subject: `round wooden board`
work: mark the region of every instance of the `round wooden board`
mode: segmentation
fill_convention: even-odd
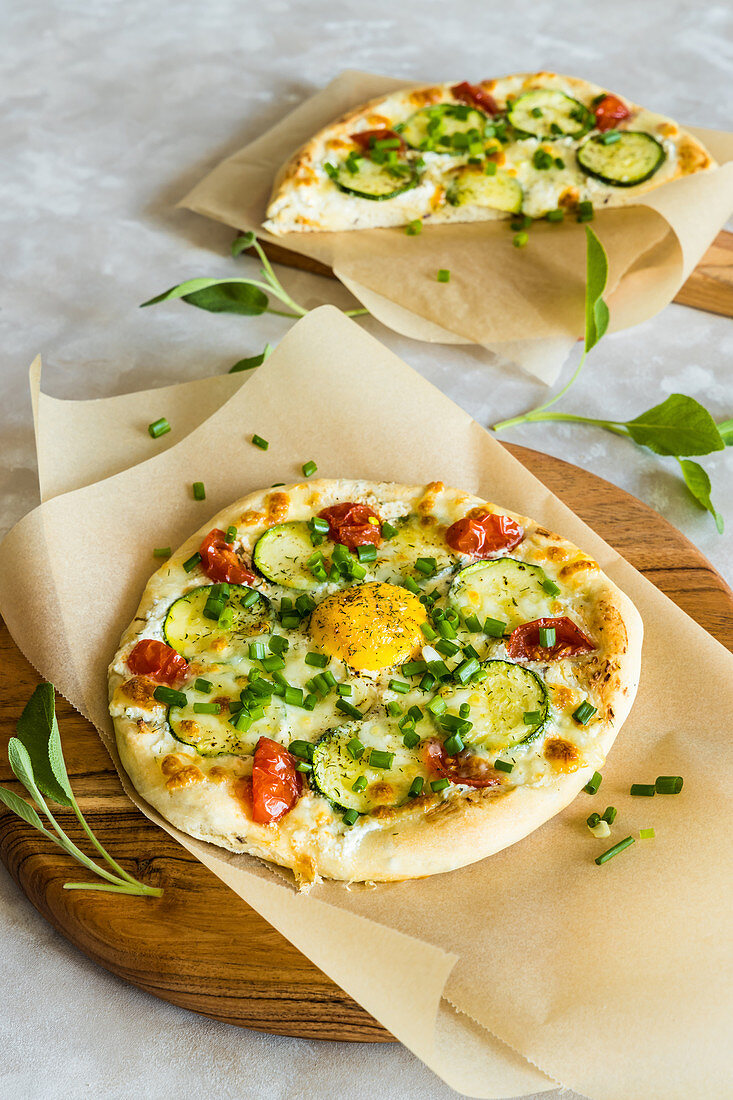
[[[357,1041],[391,1041],[391,1035],[201,864],[146,820],[129,802],[94,728],[60,698],[58,712],[68,770],[79,801],[92,827],[113,856],[136,875],[165,889],[161,899],[120,898],[110,894],[63,891],[63,882],[85,875],[23,822],[7,811],[0,814],[0,857],[37,910],[84,953],[110,971],[164,1000],[231,1024],[300,1037]],[[703,556],[682,535],[648,507],[611,484],[565,462],[518,446],[508,449],[648,578],[729,648],[733,649],[733,593]],[[0,733],[0,782],[18,788],[7,765],[6,746],[24,704],[39,678],[20,654],[3,626],[0,633],[4,694]],[[80,846],[85,847],[74,815],[61,812],[63,826]]]

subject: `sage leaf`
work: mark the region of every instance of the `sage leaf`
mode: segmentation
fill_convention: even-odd
[[[648,448],[658,454],[675,456],[702,455],[724,449],[725,445],[713,417],[702,405],[693,398],[682,394],[671,394],[665,401],[624,424],[630,436],[635,442]]]
[[[235,373],[250,370],[259,366],[271,355],[273,348],[268,342],[260,354],[249,358],[245,358],[238,361],[230,368],[228,373]]]
[[[231,247],[232,256],[236,258],[244,251],[252,247],[256,239],[256,235],[252,232],[247,232],[236,237],[233,241]]]
[[[72,806],[72,794],[64,761],[55,711],[54,688],[50,683],[41,683],[35,688],[18,721],[16,731],[17,740],[23,745],[28,755],[35,782],[42,793],[55,802],[68,807]]]
[[[4,803],[7,808],[36,829],[44,833],[48,833],[35,809],[31,806],[22,798],[14,792],[6,788],[0,787],[0,802]]]
[[[711,482],[707,473],[699,463],[688,459],[678,459],[688,489],[696,501],[712,515],[719,533],[722,534],[724,529],[724,520],[711,501]]]
[[[584,349],[586,354],[595,346],[605,333],[608,327],[610,317],[608,308],[602,296],[607,284],[608,272],[608,259],[604,248],[594,231],[586,225],[587,249],[586,258],[585,321],[585,334]]]
[[[733,418],[732,418],[718,424],[718,430],[723,440],[726,445],[733,445]]]
[[[249,279],[226,279],[198,278],[184,282],[143,303],[142,308],[168,300],[182,299],[188,303],[211,312],[229,312],[253,316],[261,314],[267,310],[269,303],[268,296]]]
[[[17,738],[11,737],[8,743],[8,757],[11,768],[15,776],[39,802],[38,789],[35,780],[30,756],[24,745]]]

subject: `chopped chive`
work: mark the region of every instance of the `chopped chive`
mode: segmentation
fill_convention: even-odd
[[[327,534],[329,530],[329,524],[327,520],[319,516],[314,516],[308,521],[308,525],[311,531],[321,534]]]
[[[432,641],[437,637],[437,633],[429,623],[425,622],[426,623],[422,623],[420,629],[424,636],[428,641]]]
[[[442,778],[431,782],[430,786],[433,791],[437,793],[445,789],[450,786],[450,780],[447,778]]]
[[[589,828],[592,829],[599,824],[602,819],[600,815],[596,811],[595,813],[590,814],[586,820],[586,823]]]
[[[484,623],[483,631],[491,637],[502,637],[506,631],[507,623],[490,617],[487,617]]]
[[[678,794],[681,790],[683,786],[683,778],[679,776],[658,776],[655,782],[655,789],[658,794]]]
[[[495,770],[501,771],[506,773],[510,773],[514,767],[514,762],[499,759],[495,759],[493,767],[494,766]]]
[[[327,669],[323,673],[319,674],[326,683],[331,690],[337,686],[337,682],[334,675],[332,671]]]
[[[388,770],[392,768],[395,754],[391,752],[375,749],[371,749],[368,762],[370,767],[373,767]]]
[[[309,477],[317,471],[317,465],[312,459],[303,464],[302,468],[302,472],[305,477]]]
[[[443,660],[433,660],[428,663],[428,667],[431,673],[438,679],[444,679],[450,676],[452,674]]]
[[[443,637],[435,646],[436,651],[445,657],[449,657],[453,656],[460,651],[460,646],[453,642]]]
[[[351,757],[355,760],[359,760],[364,754],[365,748],[358,738],[354,737],[348,743],[346,747]]]
[[[304,658],[305,664],[313,667],[324,668],[328,665],[329,660],[326,655],[317,652],[309,651]]]
[[[341,712],[355,719],[361,720],[363,718],[363,714],[355,707],[340,697],[336,704],[336,708]]]
[[[600,135],[600,142],[605,145],[616,143],[621,139],[621,133],[616,130],[610,130]]]
[[[464,622],[467,629],[472,632],[477,633],[481,632],[482,629],[480,621],[475,614],[470,614],[464,618]]]
[[[260,599],[259,594],[255,589],[250,589],[247,593],[241,600],[242,607],[247,608],[254,605]]]
[[[304,616],[308,614],[314,610],[316,605],[315,601],[308,594],[303,594],[296,598],[295,605],[296,609]]]
[[[155,699],[170,706],[185,707],[187,703],[187,698],[184,693],[163,685],[159,685],[155,689],[153,694]]]
[[[288,747],[288,751],[293,755],[307,761],[312,761],[313,755],[313,744],[304,740],[293,740]]]
[[[437,562],[435,557],[418,557],[414,564],[416,569],[421,573],[427,577],[433,576],[437,570]]]
[[[457,631],[453,623],[444,618],[440,618],[437,622],[438,633],[445,639],[453,639],[457,637]]]
[[[601,819],[605,821],[609,824],[613,824],[617,814],[617,809],[612,806],[608,806],[604,812]]]
[[[434,688],[437,681],[435,676],[431,672],[426,672],[419,682],[419,688],[424,692],[430,691]]]
[[[306,695],[306,696],[303,702],[303,707],[310,711],[314,710],[318,700],[315,694],[310,693]]]
[[[356,823],[359,817],[358,811],[354,809],[348,809],[343,815],[342,821],[348,826],[351,826]]]
[[[479,670],[479,663],[475,658],[471,658],[462,662],[454,671],[455,678],[462,684],[466,684],[471,677]]]
[[[408,797],[416,797],[421,794],[424,786],[424,778],[420,776],[416,776],[412,783],[408,793]]]
[[[352,791],[357,793],[361,792],[365,790],[367,786],[367,780],[364,775],[360,775],[355,781],[352,786]]]
[[[541,720],[542,716],[541,712],[537,711],[531,711],[523,713],[523,723],[526,725],[536,725]]]
[[[640,784],[632,784],[630,790],[630,794],[634,796],[654,796],[656,792],[655,784]]]
[[[269,447],[269,442],[262,437],[256,434],[254,434],[251,439],[252,444],[265,452]]]
[[[370,562],[376,560],[376,551],[377,549],[375,544],[362,544],[357,547],[357,554],[359,562]]]
[[[484,172],[487,176],[491,176],[496,175],[497,169],[497,165],[495,161],[488,160],[484,168]]]
[[[522,248],[526,246],[528,242],[529,238],[527,231],[521,231],[523,232],[516,233],[513,238],[513,243],[514,247],[518,248]]]
[[[416,595],[421,595],[421,590],[419,586],[415,580],[411,576],[403,579],[403,585],[411,592]]]
[[[465,719],[469,718],[470,714],[470,707],[468,703],[462,703],[459,708],[459,714],[460,718]]]
[[[388,714],[392,717],[398,717],[402,713],[401,709],[399,705],[396,701],[391,701],[386,704],[386,710]]]
[[[560,588],[554,581],[547,577],[545,577],[542,582],[542,587],[547,594],[551,596],[555,596],[559,594]]]
[[[294,629],[298,627],[300,623],[300,617],[296,614],[287,614],[281,616],[280,621],[282,626],[286,629]]]
[[[451,756],[460,753],[464,748],[464,744],[459,734],[456,732],[449,737],[444,743],[444,748],[447,754]]]
[[[593,220],[594,216],[594,211],[592,203],[589,201],[583,201],[578,204],[577,213],[577,222],[583,222]]]
[[[584,700],[573,713],[572,718],[581,725],[586,725],[592,716],[597,712],[597,708],[595,707],[586,700]]]
[[[171,427],[168,421],[165,417],[162,417],[148,425],[148,431],[151,437],[155,439],[171,431]]]
[[[417,235],[421,233],[422,229],[422,222],[419,218],[409,223],[406,227],[406,235]]]
[[[419,734],[413,729],[407,729],[403,735],[403,744],[409,749],[416,747],[420,742],[421,739]]]
[[[546,213],[545,217],[547,221],[555,223],[564,221],[564,211],[561,207],[556,209],[551,210]]]
[[[206,499],[206,494],[205,487],[203,482],[194,482],[192,485],[192,489],[194,500],[201,501]]]
[[[403,674],[408,677],[412,677],[423,673],[428,670],[428,666],[426,662],[422,660],[417,660],[404,663],[401,667]]]
[[[167,558],[171,556],[172,551],[172,547],[166,547],[164,548],[155,548],[153,551],[153,556],[157,558]]]
[[[251,660],[263,660],[267,655],[267,651],[264,642],[260,641],[249,643],[248,650],[248,655]]]
[[[230,544],[234,542],[237,534],[237,527],[233,525],[228,527],[225,533],[225,541]]]
[[[386,541],[394,537],[398,532],[396,527],[385,521],[382,524],[381,530],[382,536]]]
[[[410,686],[407,682],[395,679],[390,679],[388,686],[390,690],[401,694],[405,694],[409,692]]]
[[[593,775],[583,789],[587,793],[593,795],[598,791],[602,781],[602,775],[596,770]]]
[[[279,635],[275,634],[270,637],[268,644],[268,647],[271,652],[277,655],[281,655],[289,649],[289,640]]]
[[[305,762],[301,762],[296,765],[296,771],[303,773],[306,773],[312,771],[312,764]]]
[[[249,713],[243,709],[242,709],[235,718],[230,720],[232,725],[240,732],[245,732],[251,726],[253,719]]]
[[[437,281],[441,283],[448,283],[450,280],[450,271],[447,269],[439,269],[437,275]]]
[[[285,687],[284,697],[284,701],[288,704],[296,706],[302,706],[303,700],[303,693],[302,689],[289,685]]]
[[[598,865],[601,865],[634,843],[634,839],[631,835],[624,839],[597,857],[594,862]]]
[[[539,643],[542,648],[552,648],[556,643],[556,627],[539,627]]]
[[[639,835],[641,839],[653,839],[655,836],[655,830],[651,827],[646,828],[639,829]]]
[[[201,562],[201,554],[197,552],[183,562],[183,567],[186,572],[189,573]]]
[[[193,707],[194,713],[218,715],[221,711],[221,704],[214,702],[194,702]]]
[[[423,712],[419,706],[413,704],[408,710],[407,714],[416,722],[422,720],[424,716]]]

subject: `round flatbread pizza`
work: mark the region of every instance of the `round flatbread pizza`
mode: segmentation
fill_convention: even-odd
[[[275,235],[308,231],[331,231],[408,225],[414,233],[425,225],[524,217],[561,221],[568,212],[588,220],[594,209],[631,204],[642,194],[671,180],[716,166],[714,160],[699,141],[670,118],[644,108],[587,80],[549,73],[516,74],[475,84],[467,82],[405,88],[355,108],[319,132],[288,161],[275,180],[264,227]]]
[[[302,885],[324,877],[349,881],[399,880],[445,872],[482,859],[521,839],[567,805],[601,765],[632,705],[639,677],[642,625],[634,605],[584,552],[536,523],[441,482],[422,486],[320,479],[254,493],[221,512],[154,573],[109,670],[110,708],[121,760],[137,791],[171,823],[194,837],[291,868]]]

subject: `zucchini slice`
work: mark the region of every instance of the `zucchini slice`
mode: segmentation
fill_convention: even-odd
[[[394,198],[416,187],[420,180],[420,173],[415,165],[404,162],[377,164],[366,155],[341,162],[334,166],[327,166],[326,169],[336,185],[344,192],[362,198],[377,201],[382,201]]]
[[[205,617],[204,610],[211,586],[201,586],[180,597],[169,607],[163,627],[165,641],[184,657],[193,658],[211,649],[217,642],[217,656],[221,656],[222,643],[235,641],[239,638],[248,638],[265,632],[270,628],[271,612],[269,601],[263,594],[246,586],[231,584],[227,605],[233,612],[233,623],[230,629],[221,629],[216,621]],[[258,598],[246,607],[244,602],[249,600],[253,591]]]
[[[454,155],[467,153],[472,143],[479,142],[483,145],[486,127],[490,121],[487,115],[478,109],[466,105],[448,104],[441,104],[420,109],[404,122],[395,128],[410,147],[420,150]]]
[[[552,598],[543,587],[545,575],[541,567],[507,557],[474,563],[460,571],[453,582],[448,595],[449,602],[462,616],[475,615],[482,621],[488,617],[507,623],[506,632],[511,632],[518,624],[551,615],[550,605]]]
[[[312,544],[308,524],[304,521],[291,521],[273,526],[260,537],[254,547],[253,558],[254,565],[268,580],[285,587],[306,591],[316,588],[323,582],[317,580],[306,564],[318,548]]]
[[[576,152],[578,163],[586,174],[609,185],[619,187],[631,187],[644,182],[656,173],[666,159],[665,150],[658,140],[648,133],[640,131],[613,131],[618,137],[612,142],[608,141],[609,130],[605,135],[592,135],[586,139]]]
[[[497,170],[494,175],[486,175],[482,166],[466,165],[454,174],[447,190],[447,202],[453,206],[473,205],[513,213],[520,212],[523,196],[522,189],[516,179],[503,170]]]
[[[260,735],[260,731],[253,735],[248,731],[241,733],[228,721],[232,716],[227,707],[223,706],[220,715],[200,714],[193,711],[193,697],[185,707],[170,707],[168,713],[168,722],[173,736],[179,741],[195,749],[199,755],[208,757],[227,754],[240,756],[251,755]],[[202,696],[200,700],[194,700],[203,702],[206,697]]]
[[[545,684],[537,674],[520,665],[498,660],[485,662],[482,666],[487,675],[480,683],[443,689],[441,695],[448,707],[447,714],[459,718],[459,708],[466,703],[470,709],[469,719],[473,724],[473,728],[464,739],[471,749],[480,748],[492,753],[512,748],[535,738],[546,724],[549,711],[548,694]],[[525,722],[525,715],[532,717]]]
[[[557,90],[549,89],[538,89],[527,92],[516,99],[508,112],[508,119],[512,126],[523,134],[534,136],[541,139],[564,136],[578,138],[590,129],[594,121],[591,112],[579,101]]]
[[[430,576],[430,580],[442,576],[457,566],[459,560],[448,545],[445,538],[446,528],[438,523],[426,524],[418,514],[412,514],[393,522],[398,532],[391,539],[383,541],[378,548],[374,574],[378,581],[400,584],[407,575],[417,580],[426,579],[428,573],[415,569],[415,562],[421,558],[435,560],[435,570]]]
[[[405,802],[414,779],[419,776],[426,778],[428,773],[416,749],[409,749],[404,745],[402,731],[388,718],[346,723],[325,733],[315,744],[310,778],[314,787],[337,809],[355,809],[361,814],[368,814],[380,807],[397,807]],[[370,765],[372,751],[393,754],[392,766],[387,768]],[[357,740],[364,748],[363,754],[356,760],[349,748]]]

